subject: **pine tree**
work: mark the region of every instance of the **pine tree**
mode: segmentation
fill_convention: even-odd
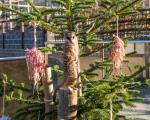
[[[103,47],[97,48],[96,49],[92,46],[97,39],[91,40],[90,36],[94,35],[99,27],[103,26],[107,27],[109,25],[109,21],[116,18],[116,15],[128,15],[135,12],[134,8],[132,6],[141,0],[129,0],[125,2],[122,0],[103,0],[99,1],[87,0],[50,0],[57,5],[62,7],[52,8],[45,8],[39,9],[31,2],[33,1],[28,0],[28,2],[34,11],[30,13],[25,12],[21,12],[17,10],[11,9],[1,4],[0,9],[13,12],[17,15],[16,21],[21,22],[27,23],[32,22],[36,23],[39,27],[50,31],[55,33],[59,35],[65,35],[66,39],[64,57],[64,64],[65,62],[64,71],[64,80],[63,84],[58,86],[60,93],[65,93],[66,95],[62,97],[61,101],[65,102],[58,105],[61,106],[65,103],[66,107],[70,107],[68,102],[65,101],[65,98],[70,102],[71,102],[74,107],[75,111],[73,114],[76,120],[77,102],[77,95],[72,95],[76,93],[78,87],[77,83],[79,83],[77,76],[79,77],[78,72],[78,66],[79,66],[77,62],[79,61],[78,54],[78,40],[81,47],[81,56],[87,56],[91,54],[95,53],[104,48],[110,47],[111,43]],[[112,67],[109,59],[106,61],[92,64],[90,69],[80,73],[83,81],[83,95],[81,98],[81,103],[79,103],[79,110],[78,112],[79,118],[83,119],[88,116],[90,120],[91,119],[96,118],[97,113],[102,116],[101,119],[106,119],[108,115],[108,100],[113,99],[114,116],[122,108],[121,103],[123,102],[127,104],[131,104],[130,102],[131,98],[129,94],[128,87],[126,86],[130,81],[126,82],[128,77],[126,76],[119,76],[117,81],[110,80],[110,76],[112,71]],[[97,74],[92,72],[97,69],[101,69],[101,68],[106,70],[108,74],[102,80],[98,81],[92,81],[91,78]],[[58,115],[60,119],[62,118],[69,119],[73,115],[70,113],[65,114],[63,110],[61,110],[61,114]],[[50,15],[50,18],[47,20],[45,20],[45,16]],[[70,73],[66,70],[75,70],[74,73]],[[90,114],[87,112],[92,112],[94,115],[87,116]],[[69,62],[76,65],[69,66]],[[138,85],[140,84],[133,81],[133,84]],[[129,92],[137,93],[137,91],[131,91]],[[24,113],[20,112],[19,116]],[[75,105],[73,102],[70,101],[75,101]],[[67,98],[68,95],[71,98]],[[53,114],[53,111],[49,113]],[[124,86],[120,85],[124,84]],[[96,99],[96,101],[92,100]],[[67,93],[70,92],[71,94]],[[106,117],[103,116],[106,115]]]

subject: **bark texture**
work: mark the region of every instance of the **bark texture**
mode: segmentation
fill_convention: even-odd
[[[45,113],[47,113],[53,110],[54,109],[53,94],[53,85],[52,80],[51,67],[48,66],[48,54],[46,53],[44,53],[45,59],[45,65],[46,63],[45,72],[45,77],[43,81],[44,89],[44,94],[45,108]],[[47,115],[44,120],[51,120],[51,119],[50,115]]]

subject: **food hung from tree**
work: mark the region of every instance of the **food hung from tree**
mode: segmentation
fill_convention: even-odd
[[[44,60],[44,56],[41,51],[36,48],[31,48],[33,49],[28,50],[30,49],[27,49],[26,54],[26,59],[28,71],[29,77],[30,80],[34,80],[34,85],[36,88],[37,89],[38,89],[38,85],[41,81],[41,80],[44,75],[44,71],[45,65]]]
[[[120,69],[121,71],[122,62],[124,59],[125,54],[124,49],[124,43],[122,39],[117,36],[115,36],[115,39],[114,39],[112,48],[111,55],[113,63],[114,67],[113,65],[114,69],[113,67],[114,71],[114,77],[116,77],[118,75],[119,71]]]

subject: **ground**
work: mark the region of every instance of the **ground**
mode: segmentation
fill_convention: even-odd
[[[141,93],[141,97],[145,100],[144,101],[139,103],[135,103],[136,107],[134,108],[135,107],[130,108],[132,107],[125,107],[124,111],[119,113],[122,115],[124,115],[131,118],[136,118],[136,120],[150,120],[150,88],[142,88],[140,89]]]

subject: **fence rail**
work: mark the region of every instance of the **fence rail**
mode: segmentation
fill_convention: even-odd
[[[17,57],[10,57],[0,58],[0,62],[6,61],[10,61],[21,60],[25,60],[27,58],[24,56],[21,56]]]

